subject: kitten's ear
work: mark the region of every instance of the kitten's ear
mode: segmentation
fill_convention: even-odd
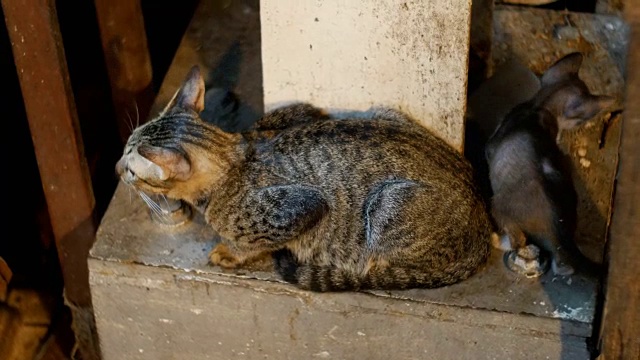
[[[205,84],[198,65],[194,65],[185,78],[181,87],[174,95],[162,112],[163,114],[172,107],[177,106],[184,108],[191,109],[199,113],[204,109]]]
[[[577,75],[583,61],[583,56],[580,52],[575,52],[565,56],[556,62],[546,70],[542,76],[541,81],[542,85],[550,85],[563,80],[572,75]]]
[[[156,174],[159,180],[163,181],[172,179],[183,180],[187,180],[191,173],[191,167],[189,162],[183,154],[175,150],[145,145],[140,145],[137,150],[139,154],[160,167]]]
[[[223,128],[229,125],[233,124],[240,106],[240,102],[236,94],[230,90],[218,88],[213,88],[206,92],[205,101],[208,107],[200,114],[200,118],[204,121]]]
[[[611,108],[616,102],[616,98],[609,96],[602,96],[588,95],[586,98],[582,97],[575,97],[566,103],[563,113],[564,117],[568,119],[575,119],[588,120],[592,118],[602,111]]]

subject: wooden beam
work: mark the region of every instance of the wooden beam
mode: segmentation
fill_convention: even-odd
[[[640,224],[640,141],[640,101],[640,36],[640,1],[632,0],[625,4],[625,16],[631,27],[631,37],[628,50],[625,105],[622,129],[618,178],[614,200],[608,246],[607,258],[608,272],[605,284],[603,319],[600,348],[602,359],[640,359],[640,281]]]
[[[88,168],[86,163],[80,130],[55,8],[54,0],[29,0],[21,1],[1,0],[9,33],[34,147],[64,276],[66,294],[72,301],[86,304],[90,303],[86,257],[93,240],[96,227],[93,215],[94,199]]]
[[[21,1],[1,0],[12,48],[37,161],[63,276],[66,302],[75,308],[88,311],[91,315],[76,319],[80,322],[89,322],[82,327],[91,329],[93,320],[88,279],[87,256],[94,239],[97,224],[94,213],[95,204],[90,175],[84,154],[83,143],[66,61],[54,0],[25,0]],[[94,350],[85,346],[80,349],[83,359],[95,359]],[[91,337],[92,333],[82,333],[82,337]]]
[[[145,120],[155,97],[155,92],[153,91],[151,58],[149,54],[142,10],[139,0],[96,0],[95,3],[102,44],[109,77],[111,85],[112,97],[117,118],[116,119],[121,139],[124,143],[130,134],[130,118],[134,125]]]

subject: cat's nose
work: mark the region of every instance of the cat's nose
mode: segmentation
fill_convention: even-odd
[[[116,173],[119,175],[117,176],[122,176],[125,170],[126,169],[124,156],[117,162],[116,167]]]

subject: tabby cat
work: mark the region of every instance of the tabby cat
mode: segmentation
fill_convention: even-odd
[[[489,140],[486,149],[490,180],[493,193],[492,204],[492,214],[503,235],[501,239],[494,237],[494,246],[507,250],[525,248],[528,243],[533,244],[552,255],[552,270],[557,275],[568,275],[574,273],[574,265],[580,263],[588,272],[597,269],[597,264],[592,262],[581,253],[574,241],[577,211],[577,197],[572,180],[570,168],[557,143],[561,130],[579,126],[613,104],[615,99],[611,97],[593,95],[578,75],[584,57],[579,53],[572,53],[555,62],[541,77],[541,87],[532,99],[517,106],[506,116]],[[539,276],[545,269],[537,269]]]
[[[336,291],[366,289],[402,289],[416,287],[432,288],[455,283],[471,276],[484,264],[490,251],[491,220],[472,180],[472,169],[459,153],[400,112],[377,108],[368,119],[333,119],[309,104],[299,103],[270,111],[247,133],[227,133],[198,117],[204,106],[204,83],[198,68],[194,66],[162,114],[133,131],[116,168],[123,182],[141,191],[183,200],[203,213],[207,222],[225,239],[210,253],[210,263],[226,268],[241,266],[266,254],[273,255],[275,268],[284,280],[313,291]]]

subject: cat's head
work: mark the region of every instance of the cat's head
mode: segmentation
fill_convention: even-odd
[[[536,104],[543,107],[549,111],[557,118],[559,129],[571,129],[594,117],[602,111],[609,108],[615,104],[615,98],[608,96],[592,94],[586,85],[580,78],[578,74],[583,60],[583,54],[575,52],[567,55],[557,61],[545,71],[541,78],[541,88],[534,100]]]
[[[134,129],[125,146],[124,153],[116,165],[116,171],[122,181],[138,190],[151,194],[161,194],[177,199],[192,200],[205,186],[224,174],[231,155],[228,150],[229,145],[233,142],[234,134],[228,134],[202,120],[198,115],[204,108],[204,100],[205,86],[199,68],[195,65],[186,77],[181,87],[174,95],[170,102],[156,118]]]

